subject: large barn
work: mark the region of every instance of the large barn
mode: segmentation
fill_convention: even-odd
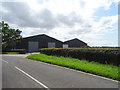
[[[88,45],[87,44],[79,40],[72,40],[64,42],[61,41],[51,37],[44,34],[40,34],[42,35],[31,36],[31,37],[22,38],[20,42],[16,44],[16,48],[19,49],[26,49],[28,53],[29,52],[35,52],[42,48],[72,48],[72,47],[76,48],[80,47]]]

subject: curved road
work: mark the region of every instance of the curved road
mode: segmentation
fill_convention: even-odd
[[[29,60],[25,58],[25,55],[3,55],[2,58],[2,87],[5,88],[45,88],[49,90],[53,88],[118,88],[118,82],[114,80],[109,79],[102,77],[90,74],[75,70],[69,69],[67,68],[54,65],[41,62],[32,60]]]

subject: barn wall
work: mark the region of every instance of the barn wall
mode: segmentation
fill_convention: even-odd
[[[43,36],[45,35],[41,36],[35,36],[21,39],[21,42],[17,43],[16,48],[21,49],[26,49],[28,52],[28,43],[29,41],[33,42],[31,41],[36,42],[40,43],[39,44],[39,49],[42,48],[48,48],[48,42],[54,42],[55,43],[55,47],[58,48],[62,48],[62,44],[64,44],[60,41],[55,39],[48,36]]]
[[[34,42],[38,42],[39,46],[38,44],[39,48],[39,49],[44,48],[48,48],[48,42],[56,43],[55,44],[55,48],[63,48],[63,45],[66,44],[68,45],[68,48],[79,48],[85,46],[87,46],[87,44],[83,42],[78,39],[75,39],[64,42],[64,43],[58,40],[53,38],[46,35],[36,35],[38,36],[34,36],[21,39],[21,42],[17,43],[16,46],[17,49],[26,49],[28,52],[28,43],[29,41]]]

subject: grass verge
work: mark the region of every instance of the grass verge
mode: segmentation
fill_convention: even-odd
[[[68,57],[62,57],[50,56],[43,54],[33,54],[26,57],[29,59],[31,59],[40,61],[49,63],[58,65],[74,69],[79,70],[80,70],[91,73],[98,75],[104,76],[110,78],[117,80],[120,80],[119,73],[118,67],[119,69],[120,67],[106,64],[102,64],[95,62],[90,62],[85,60],[81,60]]]

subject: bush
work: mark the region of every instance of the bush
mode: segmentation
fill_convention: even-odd
[[[60,56],[69,57],[75,58],[83,60],[84,59],[89,61],[93,61],[105,64],[108,64],[119,65],[118,60],[118,59],[120,56],[120,50],[116,49],[110,49],[106,48],[108,49],[102,48],[81,48],[77,49],[77,48],[72,49],[68,48],[70,49],[64,49],[60,48],[62,49],[58,48],[60,49],[56,48],[52,49],[53,48],[49,49],[45,48],[44,49],[40,49],[40,52],[44,54],[56,56]]]
[[[26,49],[11,49],[10,52],[19,52],[19,54],[25,54],[26,53]]]

